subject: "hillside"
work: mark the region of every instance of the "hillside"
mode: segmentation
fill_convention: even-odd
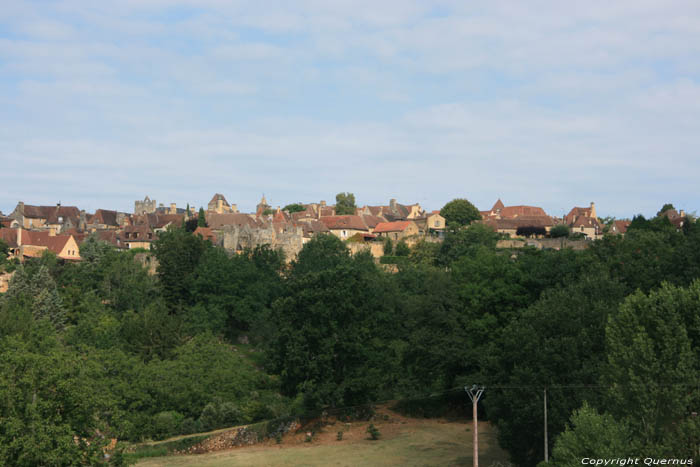
[[[371,422],[382,432],[378,441],[369,440],[366,429],[370,422],[365,421],[346,424],[340,422],[327,426],[309,442],[305,442],[305,431],[286,436],[279,445],[274,439],[253,447],[244,447],[195,455],[178,455],[145,459],[137,463],[138,467],[183,466],[215,467],[220,466],[316,466],[327,465],[350,466],[401,465],[472,465],[472,447],[471,420],[450,421],[443,419],[419,419],[404,417],[385,409],[379,409],[379,420]],[[496,463],[508,465],[508,455],[497,446],[496,431],[488,422],[480,422],[479,426],[480,442],[480,462],[486,466]],[[342,440],[337,441],[337,431],[344,431]],[[383,420],[385,414],[389,420]]]

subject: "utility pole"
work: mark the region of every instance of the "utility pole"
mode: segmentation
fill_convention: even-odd
[[[547,412],[547,389],[545,385],[544,392],[544,454],[545,462],[548,463],[548,435]]]
[[[478,467],[478,420],[477,405],[480,398],[485,389],[484,385],[480,387],[475,384],[469,389],[466,385],[464,388],[467,393],[472,401],[473,409],[473,466]]]

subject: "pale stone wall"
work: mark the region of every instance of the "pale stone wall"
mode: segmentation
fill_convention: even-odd
[[[369,242],[365,243],[355,242],[348,242],[347,245],[352,254],[355,254],[362,251],[369,251],[374,258],[380,258],[383,254],[383,242]]]

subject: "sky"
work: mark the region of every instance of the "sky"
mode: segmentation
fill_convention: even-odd
[[[20,200],[28,204],[72,204],[91,212],[98,208],[133,211],[133,201],[147,196],[165,204],[205,206],[214,193],[222,193],[242,211],[252,211],[263,193],[273,207],[295,202],[334,201],[337,192],[353,192],[359,205],[387,204],[390,198],[432,210],[455,198],[466,198],[485,211],[500,197],[506,205],[537,205],[555,217],[594,200],[599,216],[653,215],[667,201],[691,213],[700,209],[700,2],[664,0],[513,1],[342,0],[248,1],[225,0],[21,1],[3,2],[0,24],[0,211],[9,214]]]

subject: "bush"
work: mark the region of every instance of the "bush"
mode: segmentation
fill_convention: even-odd
[[[154,438],[163,439],[176,434],[179,434],[181,425],[184,419],[184,416],[178,412],[174,411],[166,411],[156,414],[153,418]]]
[[[188,417],[183,420],[181,424],[180,430],[182,434],[190,434],[197,433],[202,431],[200,423],[192,418]]]
[[[391,238],[387,237],[384,239],[383,250],[384,255],[389,256],[393,255],[394,247]]]
[[[563,224],[559,224],[554,226],[553,226],[550,231],[550,236],[553,238],[557,238],[568,237],[570,234],[570,229],[568,225]]]
[[[219,427],[221,418],[217,405],[214,403],[208,403],[203,409],[199,419],[200,424],[202,429],[206,431],[215,429]]]
[[[226,426],[233,426],[242,423],[243,415],[240,409],[234,404],[230,402],[224,402],[219,406],[219,410],[220,424]]]
[[[397,243],[395,250],[395,256],[400,257],[405,257],[409,256],[410,252],[410,248],[409,247],[404,240],[402,240]]]
[[[381,435],[380,431],[373,425],[375,424],[370,424],[367,429],[366,432],[370,435],[370,439],[373,440],[378,440]]]

